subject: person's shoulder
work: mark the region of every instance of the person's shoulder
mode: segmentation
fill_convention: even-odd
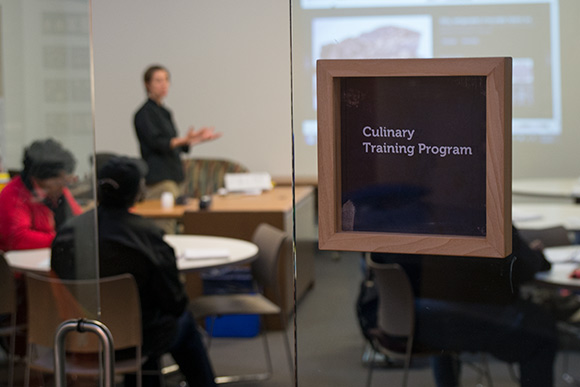
[[[139,230],[144,233],[148,234],[155,237],[162,238],[164,231],[158,227],[153,221],[149,219],[133,213],[127,212],[125,216],[127,221],[135,230]]]
[[[0,197],[11,194],[11,193],[15,191],[19,191],[25,188],[24,182],[22,180],[20,176],[15,176],[17,177],[12,178],[4,188],[0,192]]]
[[[136,111],[134,117],[135,115],[135,119],[146,114],[150,111],[155,108],[155,104],[151,99],[147,99]]]
[[[20,202],[27,201],[32,195],[26,187],[24,183],[18,175],[10,181],[0,192],[0,206],[12,207],[15,203]]]
[[[57,257],[68,251],[79,235],[85,235],[85,236],[94,234],[95,214],[95,210],[91,209],[77,216],[72,217],[66,220],[58,229],[52,243],[52,256]]]
[[[136,116],[143,112],[144,109],[146,109],[148,104],[148,100],[147,100],[138,107],[135,111],[135,116]]]
[[[62,225],[57,232],[57,234],[64,232],[66,230],[77,228],[85,228],[89,227],[94,228],[96,214],[94,209],[90,209],[85,212],[73,217],[68,218]]]

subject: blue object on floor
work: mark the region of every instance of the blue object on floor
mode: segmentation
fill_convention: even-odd
[[[226,267],[207,271],[202,274],[204,294],[226,294],[253,293],[252,284],[252,275],[249,267]],[[254,337],[259,333],[260,325],[260,319],[258,315],[227,315],[229,316],[218,317],[215,321],[213,329],[213,337]],[[207,328],[211,323],[211,319],[209,316],[205,321]]]

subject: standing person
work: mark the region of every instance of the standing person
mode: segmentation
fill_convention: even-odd
[[[130,208],[141,195],[144,185],[145,166],[143,162],[123,157],[112,157],[98,170],[98,205],[96,212],[98,223],[99,275],[104,277],[127,273],[135,278],[140,296],[143,333],[143,354],[149,358],[143,366],[143,370],[159,370],[159,358],[167,352],[172,355],[190,386],[210,387],[215,385],[213,371],[194,319],[187,307],[188,299],[180,279],[173,248],[164,241],[162,230],[149,220],[128,212]],[[68,221],[59,231],[52,246],[51,268],[62,279],[78,279],[79,267],[87,264],[84,233],[94,223],[95,209]],[[162,385],[159,377],[144,376],[143,385],[149,387]],[[125,377],[125,386],[133,386],[135,382],[134,374]],[[124,356],[123,350],[115,354],[120,358]],[[83,246],[76,246],[77,241],[82,241]]]
[[[5,251],[41,248],[50,247],[58,227],[70,217],[80,214],[82,210],[66,186],[72,179],[72,175],[76,162],[72,154],[59,143],[51,138],[34,142],[24,150],[23,161],[23,169],[20,175],[12,179],[0,193],[0,249]]]
[[[139,143],[142,157],[147,163],[149,171],[146,177],[147,190],[146,199],[158,199],[163,192],[171,192],[177,198],[180,194],[180,184],[185,179],[180,154],[188,152],[190,147],[197,144],[219,138],[222,134],[214,132],[214,128],[204,127],[197,131],[191,126],[185,136],[178,136],[177,130],[173,122],[171,112],[162,103],[168,93],[170,82],[170,78],[168,70],[162,66],[156,65],[149,67],[145,72],[143,78],[148,98],[144,105],[135,113],[134,124]],[[165,230],[172,233],[171,229]]]

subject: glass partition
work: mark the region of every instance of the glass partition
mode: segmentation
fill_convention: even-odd
[[[57,231],[68,221],[93,207],[95,199],[94,187],[93,158],[94,141],[93,126],[90,22],[89,1],[22,1],[2,0],[0,4],[1,43],[0,48],[0,170],[3,180],[0,195],[1,216],[0,244],[13,273],[12,278],[16,287],[17,313],[17,324],[26,324],[29,334],[17,332],[16,356],[24,356],[27,336],[33,344],[51,347],[52,337],[48,336],[48,341],[37,341],[39,329],[54,334],[59,318],[99,318],[98,286],[94,281],[78,291],[62,286],[59,279],[82,279],[93,280],[98,277],[98,265],[96,257],[96,219],[92,213],[84,214],[83,234],[71,242],[67,258],[57,259],[51,272],[51,244]],[[38,305],[39,298],[30,299],[26,294],[38,294],[43,278],[55,281],[46,287],[54,292],[40,291],[40,296],[55,296],[50,300],[41,301],[42,307]],[[14,377],[14,385],[24,385],[22,368],[18,367]],[[39,277],[38,286],[32,285],[29,276]],[[55,302],[55,308],[46,313],[48,302]],[[9,321],[7,315],[2,317],[3,324]],[[2,346],[9,353],[9,346]],[[0,297],[9,297],[4,292]]]
[[[571,189],[557,195],[513,196],[513,223],[519,231],[512,236],[514,254],[504,259],[493,259],[317,250],[317,235],[310,235],[316,286],[296,303],[298,386],[327,385],[340,386],[401,384],[406,364],[394,352],[405,353],[406,327],[415,333],[415,349],[433,349],[446,356],[413,356],[407,385],[517,385],[526,383],[559,386],[575,380],[577,331],[561,304],[571,302],[573,310],[578,311],[577,286],[568,279],[577,263],[560,264],[576,248],[576,227],[554,214],[558,211],[576,211]],[[509,56],[513,58],[513,179],[525,177],[568,176],[571,185],[576,179],[577,152],[567,147],[580,120],[568,82],[578,86],[580,81],[572,69],[580,62],[565,33],[576,29],[571,19],[580,15],[577,2],[565,0],[527,1],[341,1],[293,0],[292,9],[293,151],[296,189],[317,182],[318,170],[316,63],[317,59],[382,59]],[[367,97],[383,92],[377,88],[358,94],[354,92],[341,94],[342,100],[365,115],[371,127],[393,128],[387,117],[414,110],[413,119],[428,119],[425,108],[400,99],[372,107],[362,105]],[[345,135],[343,145],[335,145],[342,161],[360,170],[350,170],[353,180],[370,174],[378,179],[417,179],[381,162],[380,171],[391,170],[391,175],[376,175],[375,164],[367,164],[357,151],[362,145]],[[400,192],[391,196],[377,188],[377,207],[391,210],[395,217],[388,220],[377,210],[373,219],[381,227],[391,227],[398,222],[414,220],[408,216],[410,193]],[[395,267],[403,270],[415,297],[408,305],[415,314],[413,322],[405,321],[401,289],[392,287],[396,273],[384,280]],[[308,218],[299,215],[296,203],[297,235],[307,230]],[[405,139],[365,138],[367,142],[386,146]],[[302,257],[307,251],[297,241],[296,262],[299,281]],[[522,342],[543,343],[548,350],[529,356],[534,350]],[[337,201],[337,209],[345,198],[318,197],[318,201]],[[323,170],[341,184],[340,171]],[[335,105],[337,122],[342,111]],[[399,330],[389,330],[398,323]]]
[[[228,238],[238,241],[253,241],[259,223],[267,223],[281,229],[290,237],[293,229],[292,217],[289,36],[289,3],[266,0],[234,1],[180,1],[173,3],[134,0],[125,2],[93,1],[94,64],[95,72],[96,152],[121,154],[141,158],[141,144],[134,124],[135,114],[148,100],[144,79],[146,69],[153,64],[165,67],[169,76],[169,84],[161,105],[169,112],[178,136],[185,136],[190,128],[212,127],[221,137],[212,141],[193,145],[181,155],[185,176],[171,211],[163,211],[160,200],[152,198],[138,204],[134,211],[146,217],[176,215],[179,224],[174,233],[181,234],[165,238],[182,244],[174,244],[178,265],[192,263],[194,253],[212,238]],[[229,375],[260,372],[266,368],[261,337],[256,334],[255,316],[225,317],[216,321],[214,336],[222,334],[228,337],[213,337],[208,352],[217,377]],[[293,261],[287,240],[276,282],[267,286],[264,293],[274,301],[276,291],[280,291],[282,299],[279,303],[285,316],[284,327],[277,316],[269,316],[265,321],[274,365],[270,381],[283,386],[292,385],[292,376],[283,344],[283,327],[292,341],[293,334]],[[248,265],[240,267],[228,261],[226,266],[222,257],[219,267],[208,270],[182,270],[190,302],[213,292],[245,290],[249,283]],[[225,191],[225,173],[242,171],[268,176],[277,183],[274,188],[263,192]],[[198,319],[199,326],[211,330],[205,319]],[[227,244],[217,244],[217,254],[227,249]],[[305,192],[310,207],[315,203]]]

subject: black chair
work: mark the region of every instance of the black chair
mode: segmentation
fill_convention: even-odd
[[[367,380],[367,387],[371,387],[375,355],[377,351],[392,359],[404,359],[404,371],[402,385],[407,387],[409,369],[413,357],[422,356],[430,356],[441,354],[441,350],[426,347],[414,341],[415,319],[415,307],[413,290],[409,278],[401,266],[397,264],[388,264],[376,263],[369,258],[366,263],[373,272],[378,294],[377,328],[370,330],[372,349],[369,365]],[[484,356],[481,365],[469,363],[478,373],[481,379],[485,378],[489,386],[493,385],[487,362]]]

